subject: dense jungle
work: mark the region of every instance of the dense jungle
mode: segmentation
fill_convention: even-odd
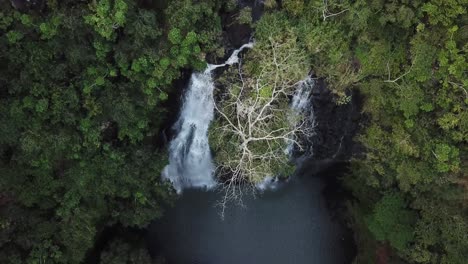
[[[340,171],[320,176],[327,186],[330,209],[353,236],[349,246],[356,249],[348,262],[357,264],[378,263],[466,264],[468,260],[468,77],[468,0],[64,0],[0,0],[0,263],[49,264],[53,263],[154,264],[172,263],[164,251],[149,248],[146,236],[149,226],[177,205],[180,195],[171,177],[164,177],[164,167],[172,162],[170,142],[177,134],[173,125],[181,114],[188,83],[194,83],[193,74],[202,72],[213,86],[211,123],[205,134],[213,160],[212,176],[220,193],[221,217],[228,221],[224,211],[240,205],[244,192],[257,192],[258,185],[272,177],[285,183],[297,169],[305,175],[340,166]],[[312,81],[315,85],[307,100],[312,105],[298,111],[293,107],[296,88]],[[291,152],[296,156],[309,155],[305,166],[292,161]],[[306,113],[313,107],[315,119],[306,119]],[[237,50],[249,41],[252,46]],[[228,60],[235,50],[236,60]]]

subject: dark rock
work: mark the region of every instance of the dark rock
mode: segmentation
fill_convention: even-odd
[[[312,143],[312,155],[303,159],[298,162],[299,166],[296,173],[301,176],[308,177],[320,177],[325,183],[325,187],[322,193],[324,196],[332,218],[338,221],[344,226],[348,226],[347,201],[352,200],[352,195],[343,185],[342,178],[350,172],[349,167],[349,162],[351,158],[358,157],[363,154],[362,146],[355,141],[355,137],[360,131],[362,124],[365,120],[365,116],[361,114],[362,100],[363,99],[358,90],[349,90],[347,94],[352,99],[349,103],[342,105],[335,104],[335,95],[328,89],[326,84],[323,79],[318,79],[314,88],[311,99],[314,110],[314,114],[316,123],[315,134],[310,140]],[[356,244],[349,242],[345,252],[347,259],[353,259],[356,255]],[[344,241],[353,241],[353,230],[347,228],[343,235]]]
[[[334,95],[326,86],[323,80],[319,79],[315,88],[311,99],[314,110],[314,114],[316,122],[316,134],[311,140],[313,143],[313,151],[312,160],[326,160],[345,161],[349,160],[352,156],[360,154],[360,146],[354,141],[354,137],[358,132],[360,127],[362,98],[357,90],[350,90],[347,96],[351,96],[351,101],[343,105],[337,105],[334,100]]]
[[[240,24],[236,22],[229,26],[226,31],[226,37],[231,49],[236,49],[243,45],[243,44],[248,43],[252,34],[252,29],[250,25]]]
[[[179,117],[183,100],[184,93],[186,92],[190,82],[192,71],[185,68],[182,72],[181,77],[173,81],[172,85],[170,86],[174,88],[169,90],[168,99],[161,104],[166,109],[168,109],[167,116],[160,125],[161,128],[156,135],[153,136],[151,144],[156,147],[161,149],[167,146],[169,140],[175,136],[175,132],[173,129],[173,127]]]
[[[10,1],[12,5],[15,9],[20,10],[22,11],[27,9],[27,4],[29,3],[25,0],[10,0]]]
[[[37,10],[38,10],[42,9],[45,3],[43,0],[10,0],[11,3],[14,8],[20,11]]]
[[[232,11],[224,11],[220,12],[222,28],[222,44],[225,52],[223,57],[219,57],[213,53],[207,54],[206,59],[208,63],[215,64],[219,64],[225,61],[230,55],[232,51],[251,41],[253,30],[251,25],[245,24],[238,24],[237,17],[241,9],[246,7],[250,7],[252,11],[252,20],[254,22],[261,18],[264,12],[263,6],[263,2],[259,0],[241,0],[237,2],[239,7]]]

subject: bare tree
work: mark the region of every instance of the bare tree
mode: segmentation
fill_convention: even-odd
[[[385,79],[384,82],[388,83],[392,83],[397,85],[398,86],[399,86],[398,81],[404,77],[411,72],[412,69],[414,65],[414,61],[416,60],[413,60],[412,64],[409,70],[404,73],[398,77],[392,80],[391,77],[390,67],[389,66],[389,62],[386,63],[388,77],[386,81]]]
[[[288,167],[289,157],[285,150],[287,144],[291,142],[301,149],[302,145],[298,139],[301,135],[306,136],[312,133],[305,120],[299,114],[289,110],[289,101],[299,82],[307,76],[308,72],[305,55],[296,46],[295,39],[277,41],[271,37],[269,43],[257,45],[251,52],[249,60],[254,62],[259,67],[255,74],[244,74],[243,64],[239,64],[237,71],[237,82],[230,83],[227,95],[221,104],[215,104],[215,108],[219,116],[215,132],[218,143],[223,145],[218,154],[218,171],[225,174],[222,190],[224,195],[220,203],[222,217],[228,201],[236,201],[242,204],[243,192],[248,191],[255,193],[255,184],[261,182],[265,177],[273,176],[283,169]]]
[[[329,11],[329,7],[328,0],[323,0],[322,13],[323,20],[324,22],[327,18],[339,15],[349,10],[350,9],[344,9],[338,12],[334,13]]]

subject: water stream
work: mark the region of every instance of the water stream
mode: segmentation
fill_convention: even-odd
[[[190,80],[189,86],[184,96],[182,109],[179,118],[174,125],[177,135],[170,143],[169,150],[169,164],[164,169],[162,174],[163,178],[171,181],[176,191],[180,194],[184,188],[202,188],[211,189],[217,184],[213,176],[214,167],[208,141],[208,128],[214,116],[214,106],[213,95],[214,83],[212,77],[212,71],[217,68],[235,64],[239,62],[239,54],[243,49],[252,47],[254,43],[248,43],[235,50],[225,63],[217,65],[208,65],[207,69],[202,73],[193,73]]]
[[[305,125],[312,131],[314,130],[315,124],[314,110],[311,101],[311,97],[313,89],[315,86],[315,80],[310,76],[309,76],[297,83],[296,89],[291,100],[290,109],[292,112],[290,120],[290,126],[296,126],[298,122],[297,117],[299,117],[305,121]],[[312,155],[312,146],[311,142],[303,142],[307,146],[307,150],[303,151],[303,155],[299,157],[294,157],[295,145],[292,141],[288,141],[284,151],[296,164],[300,164],[304,159]],[[275,190],[281,182],[275,175],[265,177],[264,180],[255,185],[260,192],[267,190]],[[301,140],[300,138],[295,140]]]
[[[298,83],[292,99],[290,104],[290,108],[292,111],[295,117],[298,116],[305,119],[305,124],[312,132],[315,126],[315,120],[313,107],[311,104],[311,98],[312,92],[315,86],[315,81],[310,75],[303,80]],[[293,156],[294,148],[294,142],[289,141],[285,151],[291,158]],[[304,142],[308,148],[305,152],[305,154],[310,156],[312,153],[312,146],[310,142]],[[294,117],[290,122],[294,123],[290,125],[297,125],[297,121]]]
[[[282,182],[273,177],[268,177],[256,187],[262,191],[255,197],[249,193],[243,199],[245,207],[231,205],[225,213],[223,221],[219,215],[220,209],[215,205],[222,197],[221,193],[214,191],[206,192],[199,188],[211,189],[217,185],[214,175],[214,167],[208,141],[208,128],[214,116],[214,107],[212,70],[239,62],[239,53],[245,48],[251,48],[253,44],[249,43],[236,50],[225,63],[217,65],[209,65],[204,72],[192,74],[189,86],[184,96],[183,104],[179,118],[174,126],[176,137],[170,142],[169,153],[169,164],[165,168],[161,176],[171,182],[178,193],[184,192],[173,208],[169,210],[161,220],[156,222],[149,228],[148,241],[153,255],[163,255],[173,264],[307,264],[345,264],[345,246],[348,241],[343,241],[343,227],[331,218],[321,194],[323,184],[318,178],[306,177],[295,177],[287,182]],[[311,77],[299,82],[290,104],[292,113],[305,116],[309,126],[314,126],[314,117],[313,108],[310,103],[310,98],[315,82]],[[292,156],[295,147],[291,144],[285,150]],[[293,117],[290,122],[298,122]]]

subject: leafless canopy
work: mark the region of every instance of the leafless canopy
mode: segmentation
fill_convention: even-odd
[[[283,169],[289,167],[289,155],[284,151],[288,144],[295,144],[299,149],[303,147],[297,139],[299,135],[306,135],[313,133],[304,120],[299,114],[289,110],[289,101],[299,82],[307,76],[308,71],[305,56],[297,47],[294,39],[283,42],[270,38],[269,43],[259,44],[250,52],[248,61],[254,63],[246,67],[240,63],[237,69],[237,82],[231,82],[224,100],[215,104],[215,108],[218,114],[215,131],[217,142],[223,146],[217,155],[218,169],[228,175],[224,179],[223,190],[223,198],[220,202],[223,216],[227,201],[234,201],[242,203],[243,192],[247,191],[255,193],[255,185],[268,176],[274,176]]]

